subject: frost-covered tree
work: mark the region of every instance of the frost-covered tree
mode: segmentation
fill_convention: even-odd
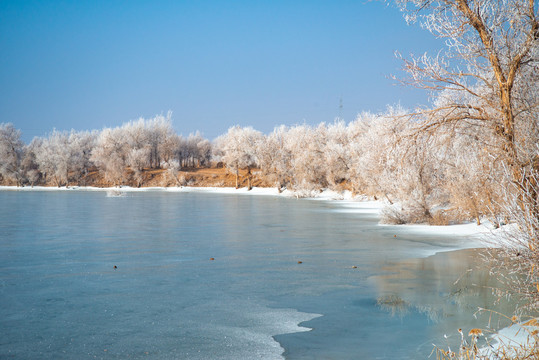
[[[350,181],[354,192],[385,199],[391,204],[396,200],[397,192],[395,175],[400,161],[395,151],[395,145],[403,133],[403,128],[407,125],[395,120],[399,114],[403,113],[403,109],[389,107],[387,112],[383,114],[361,113],[357,119],[348,125],[349,132],[352,139],[349,146],[350,155],[352,159],[350,167]]]
[[[178,161],[182,167],[193,167],[208,166],[210,162],[212,154],[212,146],[210,141],[202,137],[202,135],[198,132],[190,134],[187,138],[180,137],[177,153]]]
[[[290,128],[285,139],[285,147],[289,150],[292,155],[290,165],[293,170],[293,177],[292,182],[295,188],[304,188],[310,190],[323,188],[327,187],[325,159],[324,158],[324,145],[326,141],[326,128],[324,123],[315,128],[305,125],[299,125]]]
[[[207,139],[206,139],[199,137],[196,144],[197,148],[197,157],[198,165],[201,166],[208,166],[210,163],[212,155],[212,146],[211,142]]]
[[[14,128],[11,123],[0,123],[0,175],[3,177],[14,180],[18,186],[21,186],[23,181],[23,175],[21,169],[21,161],[23,154],[23,143],[20,138],[21,134],[20,130]]]
[[[125,172],[127,164],[128,149],[125,129],[117,127],[118,128],[106,128],[102,130],[97,138],[96,143],[91,155],[91,159],[104,174],[106,179],[117,186],[121,185],[125,180]]]
[[[148,132],[148,143],[150,150],[150,167],[155,168],[161,168],[161,162],[164,158],[168,159],[172,158],[174,150],[169,146],[175,142],[170,139],[177,136],[174,132],[171,121],[172,112],[168,112],[166,116],[160,115],[146,121],[146,124]]]
[[[72,181],[76,182],[80,185],[85,185],[85,182],[81,184],[81,181],[85,181],[86,176],[94,165],[90,159],[92,151],[95,145],[98,134],[96,131],[76,131],[72,130],[69,134],[67,141],[68,145],[70,159],[68,172]]]
[[[39,145],[42,139],[37,137],[32,140],[30,144],[24,148],[24,154],[23,159],[21,165],[23,171],[26,179],[32,187],[39,182],[42,176],[39,166],[37,162],[35,152],[39,149]]]
[[[360,193],[370,196],[375,196],[382,194],[390,200],[386,191],[382,189],[381,183],[383,182],[384,178],[382,174],[384,167],[384,157],[387,152],[389,142],[392,140],[383,127],[384,122],[380,121],[380,116],[369,113],[362,113],[352,122],[348,126],[349,135],[351,140],[348,146],[349,154],[352,160],[349,168],[350,183],[353,193],[357,194]]]
[[[444,180],[442,184],[443,190],[449,194],[453,213],[456,219],[474,219],[480,225],[482,217],[488,216],[494,224],[499,223],[498,218],[501,212],[500,208],[501,200],[498,189],[500,182],[504,180],[502,165],[490,154],[488,147],[489,139],[484,137],[485,134],[477,133],[474,126],[461,126],[458,132],[454,132],[450,129],[438,135],[438,139],[447,155],[444,158]]]
[[[69,168],[71,159],[68,141],[69,134],[66,132],[62,132],[54,130],[48,137],[42,139],[39,145],[39,149],[35,153],[36,157],[36,161],[39,167],[40,171],[44,174],[46,181],[51,181],[57,186],[67,185],[69,174]]]
[[[539,174],[539,160],[533,148],[539,141],[538,99],[537,88],[539,77],[539,8],[534,0],[516,0],[498,1],[476,0],[439,1],[423,0],[398,0],[397,2],[404,11],[408,20],[418,20],[435,36],[446,40],[446,54],[433,57],[425,55],[419,58],[405,61],[405,67],[411,75],[408,83],[441,93],[434,107],[417,112],[411,115],[420,119],[416,130],[420,132],[431,132],[451,126],[457,129],[466,124],[473,124],[478,132],[489,133],[496,139],[491,153],[506,165],[509,177],[519,191],[531,194],[531,198],[517,195],[521,200],[526,198],[532,202],[521,206],[530,208],[532,217],[539,217],[539,192],[533,179]],[[535,237],[539,239],[539,229],[529,229],[536,233]]]
[[[347,181],[350,179],[350,170],[354,159],[350,156],[351,152],[349,146],[351,142],[349,129],[343,120],[339,120],[327,126],[326,135],[326,142],[324,143],[323,150],[326,166],[326,178],[328,183],[333,186]]]
[[[149,142],[149,133],[145,120],[141,118],[136,121],[131,121],[122,125],[118,131],[123,133],[124,146],[119,145],[118,148],[121,151],[126,151],[124,156],[126,165],[130,168],[135,182],[137,186],[141,186],[143,181],[143,171],[145,167],[150,167],[151,159],[151,148]]]
[[[397,191],[397,197],[401,202],[401,206],[405,216],[406,222],[419,222],[432,221],[434,214],[433,209],[444,204],[447,200],[442,186],[444,179],[443,155],[435,138],[427,136],[417,136],[412,138],[402,139],[391,151],[391,163],[394,174],[395,187]]]
[[[216,155],[220,157],[222,162],[235,174],[236,180],[236,188],[239,188],[239,170],[247,168],[247,174],[249,183],[247,188],[251,189],[251,168],[257,165],[256,151],[259,143],[263,141],[263,134],[251,127],[245,127],[235,126],[228,129],[227,133],[218,137],[215,141],[215,145]]]
[[[112,181],[115,185],[119,185],[127,180],[129,172],[125,169],[129,167],[134,180],[138,187],[143,184],[143,170],[149,168],[171,167],[171,162],[175,157],[181,144],[180,139],[173,129],[171,122],[171,112],[164,116],[160,115],[150,119],[140,119],[126,123],[119,127],[112,129],[104,129],[98,136],[92,158],[95,163],[104,173],[107,180]]]
[[[289,185],[293,176],[293,170],[291,165],[292,155],[291,150],[286,145],[287,143],[286,138],[288,135],[288,128],[283,125],[276,128],[260,142],[256,151],[259,164],[262,173],[270,183],[274,183],[280,193],[283,188]]]
[[[143,172],[144,168],[148,163],[148,159],[150,156],[150,148],[146,147],[140,148],[133,148],[128,151],[126,158],[126,165],[129,166],[133,173],[133,176],[138,187],[142,186],[143,180]]]
[[[150,167],[150,157],[149,132],[146,123],[145,119],[142,118],[135,121],[130,121],[123,124],[120,128],[123,133],[124,133],[123,137],[126,144],[128,150],[138,150],[144,148],[148,148],[148,156],[145,160],[144,166]]]
[[[40,171],[44,176],[47,181],[51,181],[57,186],[68,185],[69,181],[74,181],[78,183],[84,178],[92,164],[90,160],[90,156],[97,136],[96,132],[89,132],[85,131],[79,132],[72,130],[70,132],[54,130],[49,136],[40,140],[35,142],[32,147],[36,162]]]
[[[132,155],[130,157],[139,157],[144,152],[147,156],[146,163],[141,167],[159,168],[164,163],[168,163],[174,156],[178,142],[178,138],[173,129],[171,121],[171,111],[166,116],[160,115],[150,119],[141,118],[135,121],[131,121],[122,125],[119,131],[123,131],[128,151],[136,152],[138,156]]]
[[[178,148],[180,144],[180,136],[173,132],[172,127],[165,133],[159,146],[159,153],[161,161],[161,166],[165,168],[169,168],[172,166],[172,162],[175,160]]]
[[[425,55],[419,58],[404,61],[405,67],[411,75],[408,83],[440,93],[432,108],[420,110],[410,116],[416,121],[415,133],[436,135],[439,131],[447,132],[450,127],[455,134],[468,126],[473,126],[479,143],[485,138],[491,138],[487,151],[504,170],[504,179],[500,179],[498,190],[504,194],[506,213],[519,223],[520,232],[514,247],[509,247],[506,258],[512,260],[512,253],[517,253],[520,257],[506,263],[510,268],[509,274],[525,274],[530,281],[523,285],[517,278],[512,285],[515,292],[531,294],[528,298],[539,309],[539,297],[535,286],[539,277],[536,265],[539,258],[539,153],[536,148],[539,141],[539,7],[535,0],[510,0],[500,1],[478,0],[396,0],[408,20],[417,20],[436,37],[444,39],[447,46],[445,54],[432,57]]]

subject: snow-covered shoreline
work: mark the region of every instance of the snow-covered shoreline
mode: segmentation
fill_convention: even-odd
[[[501,329],[496,332],[489,341],[489,345],[484,347],[480,351],[481,355],[494,358],[497,358],[502,352],[511,357],[515,357],[518,355],[524,355],[523,349],[533,349],[538,345],[536,333],[539,329],[539,320],[533,318],[525,322],[516,323]]]

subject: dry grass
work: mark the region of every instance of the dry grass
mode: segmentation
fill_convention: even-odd
[[[444,226],[445,226],[449,225],[450,221],[448,216],[445,211],[441,210],[439,210],[432,214],[432,217],[428,219],[428,221],[429,225]]]
[[[525,322],[519,323],[517,315],[510,318],[497,312],[491,311],[491,315],[499,316],[509,321],[509,325],[515,330],[515,334],[519,336],[520,342],[517,342],[513,339],[505,337],[500,333],[497,334],[490,329],[481,329],[475,328],[470,330],[467,335],[460,328],[458,331],[461,337],[461,343],[457,352],[448,347],[447,350],[436,346],[433,351],[436,355],[436,359],[441,360],[451,360],[455,359],[464,360],[539,360],[539,332],[538,327],[539,323],[537,319],[533,318]],[[481,345],[479,345],[479,340],[482,340]]]
[[[406,213],[399,209],[393,206],[389,206],[382,209],[381,214],[381,222],[387,224],[397,225],[401,225],[409,223],[409,218]]]

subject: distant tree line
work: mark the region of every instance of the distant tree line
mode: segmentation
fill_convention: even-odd
[[[450,127],[435,134],[416,132],[417,122],[409,119],[405,110],[391,107],[383,114],[362,113],[354,121],[347,123],[341,120],[317,125],[278,126],[268,135],[249,127],[234,126],[212,142],[197,133],[184,137],[174,133],[170,115],[132,121],[115,128],[106,128],[100,131],[52,131],[47,137],[36,137],[26,146],[20,139],[20,131],[5,123],[0,125],[0,176],[18,186],[41,184],[64,186],[69,184],[86,185],[86,175],[91,171],[99,171],[110,184],[117,186],[129,183],[144,186],[144,172],[151,169],[166,169],[174,175],[183,168],[204,167],[224,165],[238,178],[242,169],[252,176],[251,170],[281,191],[285,189],[293,190],[303,196],[310,196],[323,189],[348,189],[354,193],[382,199],[391,204],[384,213],[386,221],[396,223],[424,222],[445,223],[450,220],[474,219],[479,223],[485,215],[497,223],[504,222],[502,188],[510,188],[505,182],[504,164],[497,159],[495,130],[478,132],[472,124],[457,129]]]
[[[185,137],[176,134],[172,127],[170,115],[165,116],[157,116],[149,120],[141,119],[129,122],[115,128],[106,128],[100,131],[52,131],[47,137],[36,137],[26,146],[20,139],[20,131],[14,128],[12,124],[6,123],[0,124],[0,176],[6,181],[13,181],[17,186],[41,184],[51,184],[57,186],[66,186],[70,183],[84,186],[85,176],[93,169],[101,171],[106,180],[114,185],[121,185],[130,180],[134,180],[138,186],[143,185],[142,173],[145,169],[197,167],[209,166],[212,150],[210,141],[203,138],[198,132]]]

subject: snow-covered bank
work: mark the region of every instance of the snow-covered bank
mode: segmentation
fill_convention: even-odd
[[[479,225],[471,221],[466,223],[446,225],[441,226],[424,224],[408,224],[402,225],[386,224],[380,223],[379,226],[387,228],[396,228],[399,232],[403,232],[425,235],[435,235],[461,237],[469,240],[464,248],[488,247],[497,246],[489,239],[501,230],[494,228],[490,222],[486,221]],[[370,200],[364,197],[353,197],[350,192],[346,192],[340,193],[328,190],[319,194],[314,200],[319,200],[332,201],[339,206],[338,212],[346,213],[371,214],[380,217],[382,211],[387,205],[384,201],[376,200]]]
[[[379,224],[379,226],[394,227],[400,231],[408,234],[440,236],[462,239],[457,246],[446,248],[439,250],[427,251],[422,254],[424,256],[430,256],[440,252],[454,251],[466,249],[481,248],[497,248],[501,246],[500,237],[500,229],[495,229],[490,222],[483,222],[480,226],[473,222],[461,224],[454,224],[441,226],[424,224],[391,225]]]
[[[485,356],[487,358],[499,358],[499,355],[503,353],[509,358],[528,358],[529,352],[535,350],[539,344],[538,339],[539,323],[538,319],[531,319],[531,320],[524,322],[511,325],[496,332],[488,342],[488,344],[480,350],[481,356]]]

